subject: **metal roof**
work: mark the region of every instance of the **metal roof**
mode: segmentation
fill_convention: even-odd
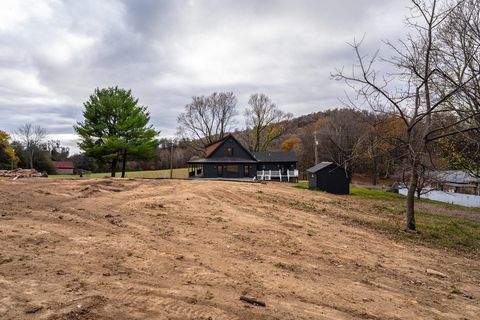
[[[329,166],[333,164],[333,162],[321,162],[308,169],[307,168],[307,172],[312,173],[314,173],[324,169]]]
[[[432,171],[427,175],[430,180],[442,183],[463,184],[480,183],[480,178],[477,178],[469,173],[457,170],[446,170],[444,171]]]
[[[219,158],[212,158],[196,159],[188,161],[188,163],[201,163],[199,164],[206,163],[258,163],[254,160],[247,159],[243,158],[225,157],[221,157]]]
[[[295,153],[293,152],[252,152],[254,156],[257,160],[259,162],[297,162],[297,158]]]

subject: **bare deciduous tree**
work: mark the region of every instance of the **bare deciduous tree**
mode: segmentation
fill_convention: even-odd
[[[216,93],[206,96],[193,97],[191,103],[185,106],[185,110],[178,118],[178,130],[180,135],[187,141],[200,141],[199,147],[192,143],[192,147],[198,150],[202,150],[207,145],[215,141],[224,137],[228,133],[233,122],[233,118],[236,114],[236,109],[237,99],[232,92],[224,92]]]
[[[445,20],[438,35],[439,42],[444,49],[440,59],[439,63],[449,76],[459,82],[466,82],[457,95],[449,101],[452,109],[459,113],[459,116],[464,116],[470,114],[480,114],[480,78],[477,76],[480,72],[480,0],[463,0],[459,5],[454,8],[449,16]],[[475,117],[476,122],[480,124],[480,115]],[[451,86],[447,81],[444,86],[451,89]]]
[[[371,57],[364,56],[361,52],[361,41],[351,44],[357,58],[350,74],[338,69],[333,77],[338,80],[342,80],[355,89],[358,95],[358,100],[349,103],[368,105],[373,111],[393,114],[403,122],[402,135],[398,138],[404,150],[404,156],[408,164],[409,176],[407,199],[406,222],[407,231],[416,230],[414,211],[415,194],[419,181],[420,170],[431,165],[431,146],[441,139],[478,128],[472,121],[479,112],[464,109],[458,113],[459,105],[455,103],[467,91],[470,84],[478,80],[478,71],[463,77],[452,77],[453,71],[449,65],[442,62],[451,60],[452,52],[441,40],[441,34],[446,31],[443,27],[459,8],[469,2],[461,1],[454,2],[437,0],[412,0],[411,16],[407,20],[407,25],[412,31],[404,41],[400,41],[398,46],[387,41],[388,46],[395,51],[395,56],[385,61],[394,67],[398,72],[382,74],[376,69],[378,51]],[[455,29],[447,29],[453,36],[464,40],[472,34],[471,32],[458,33]],[[462,70],[471,59],[459,63]]]
[[[40,146],[42,142],[46,137],[47,133],[45,129],[37,125],[33,125],[30,123],[28,123],[17,129],[16,134],[26,151],[28,158],[29,167],[33,170],[33,163],[35,152]]]
[[[473,117],[474,126],[480,125],[480,78],[473,76],[480,73],[480,0],[465,0],[461,5],[456,7],[446,21],[439,35],[439,39],[447,50],[441,61],[442,65],[447,66],[451,77],[460,81],[472,78],[455,98],[450,101],[452,109],[456,111],[461,118],[470,115],[478,115]],[[454,168],[466,171],[475,176],[480,176],[480,130],[473,130],[450,138],[442,143],[445,151],[445,155],[448,161]]]
[[[316,123],[317,128],[316,131],[321,149],[320,161],[330,161],[335,163],[339,166],[344,168],[348,172],[353,173],[365,139],[366,125],[363,121],[359,121],[357,117],[361,117],[360,112],[348,109],[339,109],[330,111],[328,116],[320,120]]]
[[[248,132],[247,141],[249,147],[251,151],[266,151],[272,142],[281,136],[286,131],[288,123],[287,122],[292,118],[292,114],[283,112],[273,103],[269,97],[264,94],[252,94],[248,102],[249,106],[245,112],[245,118]]]
[[[395,166],[397,158],[396,151],[396,139],[399,135],[401,124],[396,117],[389,114],[375,113],[369,112],[365,112],[360,114],[365,124],[364,134],[361,145],[360,162],[364,164],[370,163],[369,167],[372,175],[372,184],[376,185],[379,181],[382,172],[386,179],[389,175],[391,167]]]

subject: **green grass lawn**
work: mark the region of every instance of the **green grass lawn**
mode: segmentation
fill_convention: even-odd
[[[423,203],[422,210],[416,209],[415,216],[418,233],[411,234],[404,232],[405,197],[396,193],[373,189],[351,186],[349,196],[358,200],[363,213],[350,216],[346,215],[342,216],[343,219],[350,220],[370,228],[382,231],[403,239],[416,240],[434,244],[443,247],[457,249],[468,252],[480,253],[480,223],[475,222],[449,213],[453,211],[480,214],[480,208],[470,208],[426,199],[416,200],[416,204]],[[301,189],[308,189],[308,183],[302,181],[295,186]],[[376,217],[382,219],[372,219],[368,217]],[[342,207],[341,202],[337,204]]]
[[[152,170],[150,171],[132,171],[126,172],[126,178],[148,178],[152,179],[157,178],[170,178],[170,170]],[[180,168],[178,169],[173,169],[173,178],[179,179],[180,178],[188,178],[188,168]],[[106,172],[107,173],[94,173],[83,175],[83,179],[96,178],[110,177],[110,173]],[[49,178],[56,179],[82,179],[77,175],[49,175]],[[117,177],[121,177],[121,172],[117,172]]]
[[[365,188],[353,186],[350,186],[350,195],[357,196],[365,198],[371,198],[385,200],[392,200],[405,199],[405,197],[397,193],[392,192],[388,192],[384,190],[381,190]]]
[[[364,198],[368,198],[380,200],[405,200],[405,196],[400,194],[379,189],[373,189],[361,187],[350,185],[350,195]],[[480,213],[480,208],[471,208],[455,204],[447,203],[442,202],[428,199],[416,199],[416,202],[429,203],[436,204],[445,207],[455,209],[468,209]],[[301,189],[308,189],[308,181],[301,181],[294,186]],[[311,190],[314,191],[322,192],[318,190]]]
[[[396,193],[390,192],[383,190],[372,189],[360,187],[355,187],[357,186],[350,185],[350,195],[357,196],[365,198],[372,198],[385,200],[398,199],[405,199],[402,195]],[[308,181],[300,181],[295,187],[302,189],[308,189]],[[316,190],[311,191],[317,191],[321,192],[322,191]]]
[[[417,229],[421,232],[416,236],[438,244],[444,247],[451,247],[468,250],[472,249],[478,251],[480,247],[480,224],[469,220],[442,214],[435,214],[428,212],[416,210]]]

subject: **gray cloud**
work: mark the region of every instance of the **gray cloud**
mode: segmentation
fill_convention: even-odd
[[[150,106],[153,124],[166,135],[174,135],[177,116],[192,96],[224,90],[234,91],[239,98],[240,110],[245,107],[250,93],[265,92],[282,108],[297,115],[339,106],[338,98],[343,97],[344,85],[330,80],[329,76],[335,67],[350,66],[354,58],[347,43],[366,34],[365,51],[372,52],[378,48],[382,39],[396,39],[403,34],[402,20],[407,13],[407,1],[306,0],[302,1],[273,0],[265,1],[185,0],[62,1],[46,0],[13,1],[7,0],[0,3],[0,112],[0,128],[12,132],[26,121],[41,124],[55,137],[62,139],[71,146],[76,145],[72,125],[81,118],[82,104],[96,87],[115,85],[131,88],[142,104]],[[236,126],[244,126],[240,116]]]

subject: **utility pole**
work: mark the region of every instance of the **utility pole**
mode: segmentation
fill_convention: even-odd
[[[170,179],[174,178],[173,177],[173,151],[174,141],[173,138],[170,142],[171,147],[170,150]]]
[[[11,159],[11,170],[14,170],[15,161],[16,155],[14,149],[13,151],[13,157]]]
[[[314,131],[314,147],[315,161],[315,165],[319,163],[318,154],[318,145],[319,143],[317,137],[317,131]]]

